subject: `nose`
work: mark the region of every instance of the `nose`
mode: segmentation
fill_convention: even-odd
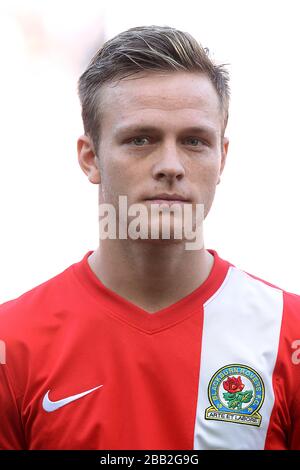
[[[185,174],[185,170],[175,145],[170,144],[166,144],[158,150],[157,160],[153,167],[153,175],[154,179],[158,180],[162,180],[164,179],[171,183],[174,180],[181,180]]]

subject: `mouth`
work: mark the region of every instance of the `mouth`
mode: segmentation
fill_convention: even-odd
[[[147,200],[145,201],[149,201],[153,203],[160,204],[166,204],[170,205],[176,203],[182,204],[185,203],[189,203],[192,201],[182,195],[178,194],[161,193],[145,199]]]

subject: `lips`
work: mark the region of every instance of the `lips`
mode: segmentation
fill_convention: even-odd
[[[162,193],[146,198],[146,200],[148,200],[159,203],[169,202],[173,203],[186,202],[191,202],[189,199],[182,195],[175,193]]]

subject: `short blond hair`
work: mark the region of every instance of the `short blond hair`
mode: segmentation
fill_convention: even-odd
[[[99,143],[101,124],[101,105],[99,97],[99,92],[105,83],[117,81],[143,71],[151,72],[162,71],[168,72],[175,71],[201,72],[209,78],[214,86],[219,98],[223,122],[223,136],[227,124],[230,93],[229,82],[229,72],[224,68],[226,64],[216,65],[209,57],[209,51],[198,43],[191,34],[166,26],[157,26],[153,25],[130,28],[109,40],[97,51],[84,72],[80,77],[78,83],[78,89],[82,110],[82,117],[85,134],[90,136],[97,152]]]

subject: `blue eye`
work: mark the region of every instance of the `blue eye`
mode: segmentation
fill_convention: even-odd
[[[148,138],[146,137],[137,137],[133,139],[129,142],[133,142],[137,145],[135,146],[142,146],[144,142],[142,141],[148,141]],[[137,143],[138,142],[140,143]]]
[[[195,142],[196,140],[196,145],[191,144],[193,145],[191,146],[196,146],[198,145],[197,142],[201,142],[199,143],[202,144],[202,141],[200,139],[196,138],[188,138],[187,141],[190,141]]]

